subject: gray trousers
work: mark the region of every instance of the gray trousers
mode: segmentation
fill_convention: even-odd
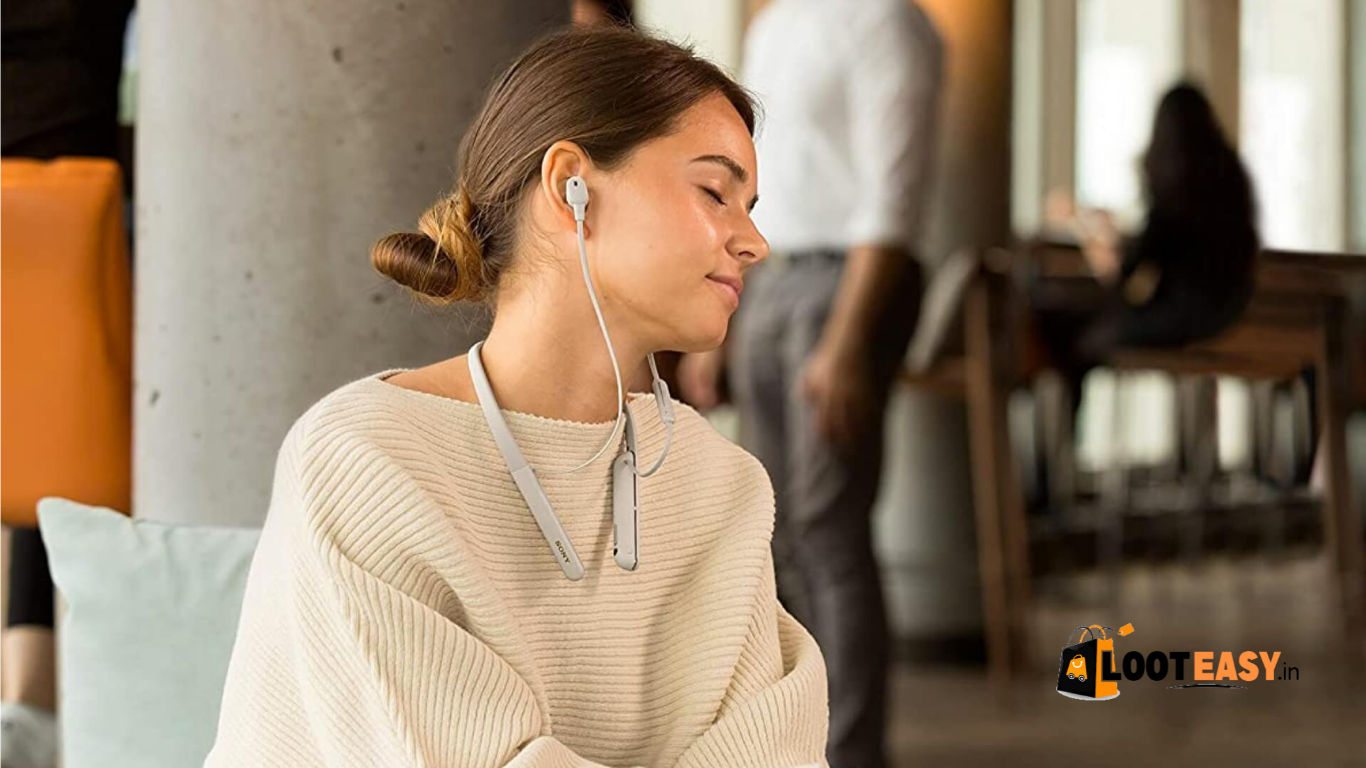
[[[917,271],[908,269],[866,352],[874,378],[876,423],[866,430],[867,439],[851,449],[838,448],[817,434],[814,409],[800,394],[800,371],[818,341],[831,309],[844,263],[841,259],[815,255],[789,262],[776,253],[748,273],[742,306],[732,319],[729,361],[731,395],[739,411],[741,444],[764,463],[775,490],[776,518],[773,542],[778,595],[785,608],[812,633],[821,648],[828,670],[831,723],[827,758],[833,768],[881,768],[887,764],[884,751],[889,663],[889,633],[879,572],[872,547],[871,513],[878,491],[883,453],[883,421],[888,394],[904,358],[920,305]]]

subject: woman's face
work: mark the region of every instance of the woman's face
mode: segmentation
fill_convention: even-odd
[[[769,246],[749,216],[756,198],[757,166],[753,142],[739,113],[719,92],[694,105],[682,116],[675,132],[639,146],[624,165],[608,173],[597,172],[589,181],[589,252],[594,262],[594,279],[605,302],[611,304],[615,323],[624,321],[654,348],[690,352],[712,350],[721,344],[743,288],[744,272],[768,256]]]

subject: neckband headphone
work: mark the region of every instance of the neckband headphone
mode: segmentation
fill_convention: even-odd
[[[642,472],[636,466],[637,447],[635,426],[629,410],[625,407],[623,383],[615,353],[589,272],[583,223],[589,196],[586,183],[576,174],[566,182],[566,201],[574,211],[579,252],[584,278],[611,360],[616,381],[618,411],[611,434],[601,448],[588,460],[571,469],[545,470],[545,474],[566,474],[581,470],[596,460],[616,439],[618,429],[625,423],[625,446],[613,463],[612,476],[614,559],[621,568],[634,572],[639,562],[639,509],[638,478],[651,476],[661,467],[670,448],[675,418],[668,386],[659,376],[653,353],[647,355],[653,381],[652,386],[661,420],[666,426],[665,442],[659,457],[649,470]],[[482,339],[470,348],[467,358],[473,384],[487,423],[516,485],[527,504],[552,554],[569,580],[578,581],[584,576],[584,567],[568,535],[554,513],[534,471],[525,459],[508,427],[494,395],[481,359]]]

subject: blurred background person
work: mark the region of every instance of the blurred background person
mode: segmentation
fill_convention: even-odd
[[[890,628],[871,535],[871,512],[878,493],[883,451],[883,421],[890,388],[916,324],[922,280],[916,249],[930,169],[943,65],[942,39],[920,7],[900,0],[775,0],[756,14],[745,40],[742,81],[760,97],[765,117],[757,142],[761,179],[756,221],[774,249],[770,260],[754,270],[728,339],[728,351],[685,356],[678,371],[685,398],[703,408],[716,402],[726,354],[732,366],[731,387],[740,420],[741,442],[763,462],[772,476],[778,506],[774,545],[780,599],[819,640],[829,669],[831,719],[828,758],[834,768],[884,766]]]
[[[1219,125],[1209,101],[1197,87],[1182,83],[1166,91],[1157,108],[1149,142],[1140,164],[1147,215],[1140,233],[1123,239],[1109,213],[1100,209],[1081,209],[1069,222],[1091,269],[1105,290],[1089,305],[1078,305],[1072,294],[1064,307],[1041,286],[1035,298],[1044,345],[1066,380],[1074,413],[1080,401],[1084,374],[1120,347],[1176,347],[1213,337],[1238,319],[1252,294],[1255,258],[1259,247],[1253,189],[1245,167]]]
[[[574,0],[572,4],[573,22],[577,24],[614,24],[626,27],[634,27],[634,0]]]

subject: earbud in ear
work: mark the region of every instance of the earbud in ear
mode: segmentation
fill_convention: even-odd
[[[573,208],[576,221],[583,221],[587,204],[589,199],[587,185],[580,176],[574,175],[567,180],[565,196],[567,203]]]

